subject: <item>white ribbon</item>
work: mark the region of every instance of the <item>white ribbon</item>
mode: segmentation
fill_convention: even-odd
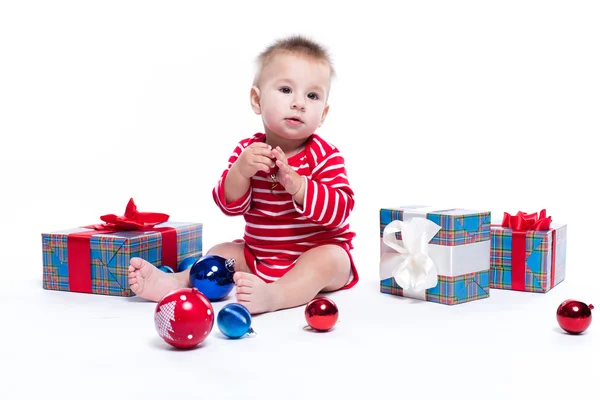
[[[435,264],[428,254],[428,244],[442,227],[427,219],[420,217],[414,217],[408,222],[394,220],[385,227],[383,234],[383,243],[396,252],[386,252],[381,255],[380,266],[380,275],[388,277],[393,276],[400,287],[411,292],[422,292],[437,285],[438,272]],[[395,236],[397,232],[402,232],[402,240],[397,240]]]

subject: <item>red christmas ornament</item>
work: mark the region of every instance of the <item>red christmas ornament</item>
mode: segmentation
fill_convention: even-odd
[[[214,311],[211,302],[200,292],[195,288],[183,288],[171,292],[161,299],[157,305],[155,311],[155,327],[160,337],[169,344],[177,348],[184,349],[192,348],[203,342],[210,333],[214,324]]]
[[[560,327],[570,334],[578,334],[584,332],[590,325],[592,321],[592,316],[591,311],[594,307],[590,304],[589,306],[582,302],[574,300],[566,300],[560,304],[557,310],[557,320]]]
[[[320,331],[328,331],[334,326],[338,319],[339,312],[336,304],[328,298],[324,297],[317,297],[310,301],[305,308],[305,317],[309,326],[315,330]]]

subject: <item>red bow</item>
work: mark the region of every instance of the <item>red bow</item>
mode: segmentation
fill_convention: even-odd
[[[147,212],[139,212],[132,198],[131,198],[127,205],[124,216],[119,216],[112,214],[103,215],[99,218],[106,223],[100,227],[102,229],[133,230],[153,228],[156,225],[168,221],[169,215],[161,213]]]
[[[514,217],[505,212],[502,223],[502,227],[509,228],[516,231],[537,230],[539,231],[544,230],[550,230],[551,218],[550,216],[546,217],[546,208],[540,211],[539,218],[537,213],[527,214],[521,211],[519,211]]]

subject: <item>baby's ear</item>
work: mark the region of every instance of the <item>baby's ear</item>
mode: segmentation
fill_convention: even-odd
[[[260,90],[258,87],[254,86],[251,88],[250,95],[250,101],[252,109],[257,115],[261,115],[260,96]]]
[[[328,114],[330,106],[327,104],[324,109],[322,115],[321,120],[319,126],[319,127],[323,125]]]

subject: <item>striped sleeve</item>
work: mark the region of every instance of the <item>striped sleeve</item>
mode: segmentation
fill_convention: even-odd
[[[337,148],[329,145],[325,142],[319,141],[310,151],[309,156],[313,158],[315,167],[310,177],[304,176],[306,189],[303,208],[294,202],[296,210],[310,220],[328,228],[336,228],[344,225],[354,207],[354,193],[349,185],[344,160]]]
[[[227,167],[223,172],[219,180],[212,191],[214,201],[224,214],[230,216],[244,215],[249,210],[251,202],[251,196],[252,188],[250,186],[247,192],[240,198],[229,203],[226,201],[225,192],[225,180],[231,167],[246,147],[252,143],[251,139],[245,139],[238,144],[229,158]]]

